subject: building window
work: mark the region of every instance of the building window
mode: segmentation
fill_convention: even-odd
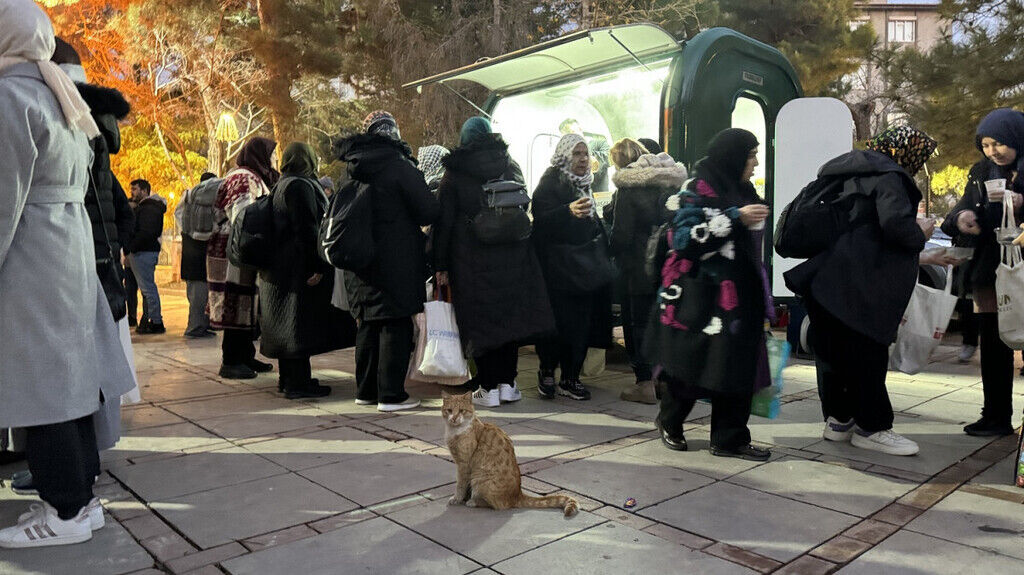
[[[892,43],[914,43],[916,39],[916,20],[890,20],[888,23],[888,41]]]

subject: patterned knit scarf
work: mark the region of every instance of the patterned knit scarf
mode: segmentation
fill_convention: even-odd
[[[571,171],[571,167],[573,151],[580,143],[587,145],[586,140],[577,134],[571,133],[565,135],[559,140],[554,154],[551,159],[552,166],[558,167],[567,178],[575,191],[577,197],[592,197],[590,188],[593,182],[593,173],[588,169],[585,176],[578,176]]]

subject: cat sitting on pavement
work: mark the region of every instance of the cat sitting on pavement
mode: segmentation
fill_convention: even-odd
[[[561,508],[567,518],[578,513],[578,502],[571,497],[563,495],[537,497],[524,494],[521,487],[521,476],[511,439],[498,426],[483,422],[476,416],[472,400],[472,393],[453,395],[443,392],[442,414],[446,424],[446,443],[457,466],[457,481],[454,495],[449,501],[450,506],[464,504],[470,507],[489,507],[495,509],[526,508]]]

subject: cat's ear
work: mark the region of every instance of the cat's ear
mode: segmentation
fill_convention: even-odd
[[[471,391],[461,395],[461,397],[466,399],[467,400],[471,400],[473,392]]]
[[[447,391],[443,390],[442,391],[441,395],[442,399],[449,399],[451,396]]]

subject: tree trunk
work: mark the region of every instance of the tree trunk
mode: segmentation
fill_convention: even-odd
[[[267,108],[271,116],[274,138],[277,143],[275,154],[279,159],[282,148],[286,141],[286,127],[287,123],[282,116],[278,98],[290,98],[291,83],[283,70],[279,70],[275,62],[266,60],[262,63],[268,72],[269,80]],[[261,32],[269,38],[274,36],[274,12],[281,9],[280,0],[257,0],[257,11]]]
[[[493,56],[498,56],[502,54],[504,48],[502,22],[502,13],[501,0],[492,0],[493,11],[491,49]]]

